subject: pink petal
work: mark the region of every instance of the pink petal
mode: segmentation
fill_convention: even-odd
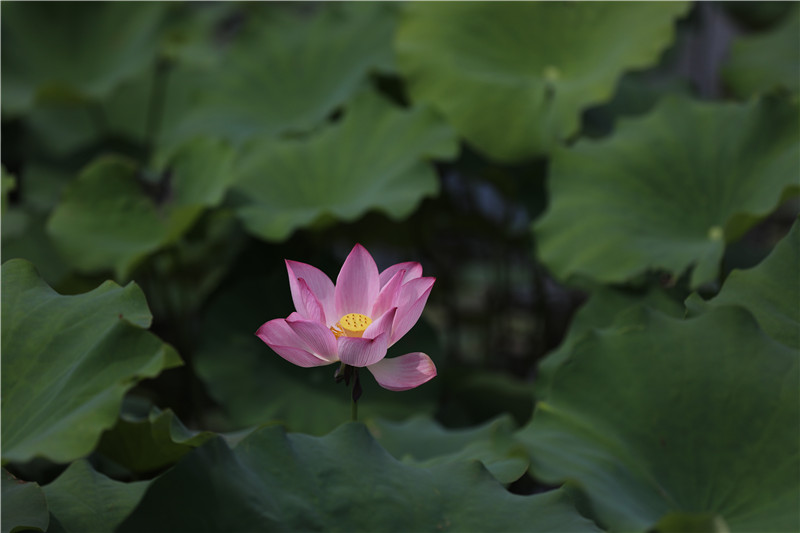
[[[431,277],[421,277],[403,284],[400,289],[397,300],[397,306],[402,307],[410,305],[419,299],[426,291],[429,292],[435,281],[435,278]]]
[[[379,293],[379,277],[377,267],[371,255],[362,245],[356,244],[344,263],[337,279],[335,287],[335,302],[337,319],[349,313],[360,313],[368,316]]]
[[[321,304],[316,297],[303,277],[297,280],[299,290],[301,297],[300,297],[304,311],[300,313],[306,319],[325,325],[326,323],[326,319],[324,311]]]
[[[305,344],[307,350],[318,357],[328,361],[332,363],[338,361],[336,337],[329,328],[322,323],[300,319],[292,319],[290,318],[285,321],[293,331]]]
[[[389,309],[396,306],[396,302],[398,297],[400,288],[403,282],[406,270],[398,270],[389,282],[383,285],[374,305],[370,316],[380,316]]]
[[[389,337],[391,335],[394,321],[396,315],[397,309],[393,307],[371,323],[363,333],[363,337],[371,339],[375,338],[385,332]]]
[[[398,309],[394,324],[390,345],[392,345],[405,335],[416,323],[421,315],[433,286],[435,279],[430,277],[419,278],[403,285],[398,298]]]
[[[432,361],[425,353],[416,352],[396,357],[382,360],[367,367],[382,387],[394,391],[402,391],[414,388],[428,381],[437,375],[436,367]]]
[[[380,286],[383,287],[391,280],[398,271],[402,270],[406,271],[404,282],[407,282],[422,276],[422,267],[420,263],[416,262],[406,262],[393,265],[385,269],[379,276]]]
[[[302,295],[298,279],[303,279],[322,307],[325,315],[324,323],[328,326],[333,325],[340,318],[335,314],[334,297],[334,285],[330,278],[317,268],[301,262],[286,260],[292,298],[297,311],[303,314],[305,308],[303,304]]]
[[[338,345],[339,357],[342,362],[351,366],[360,367],[368,366],[376,363],[385,357],[388,346],[389,333],[385,332],[372,339],[368,338],[350,337],[338,337]]]
[[[306,348],[306,343],[294,332],[285,319],[274,319],[264,324],[257,330],[256,335],[280,356],[293,364],[303,367],[310,367],[326,365],[332,362],[317,356],[309,352]]]

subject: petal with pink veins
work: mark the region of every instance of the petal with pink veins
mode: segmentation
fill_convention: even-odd
[[[382,271],[379,276],[380,286],[383,287],[391,280],[398,271],[405,270],[406,272],[404,279],[404,283],[421,277],[422,273],[422,267],[420,263],[416,262],[403,262],[391,266]]]
[[[298,313],[308,320],[310,320],[325,325],[326,323],[326,317],[322,306],[308,285],[304,278],[299,278],[297,281],[301,297],[301,301],[303,310]]]
[[[303,367],[312,367],[326,365],[334,362],[322,358],[311,353],[306,349],[307,345],[292,329],[285,319],[274,319],[264,324],[257,330],[256,335],[279,355],[286,360],[296,365]]]
[[[389,336],[388,332],[384,332],[373,339],[356,337],[338,337],[338,347],[339,357],[342,362],[349,365],[357,367],[362,367],[372,365],[376,363],[385,357],[388,346],[388,342]]]
[[[292,297],[296,310],[302,313],[304,308],[300,286],[298,280],[303,279],[322,307],[325,315],[325,322],[328,327],[332,325],[340,318],[335,314],[334,285],[327,275],[315,267],[301,262],[285,260],[288,273]]]
[[[405,335],[416,323],[421,315],[433,286],[435,278],[419,278],[410,282],[402,286],[398,301],[398,309],[394,324],[390,345],[392,345]],[[409,290],[405,290],[407,286]]]
[[[301,338],[305,344],[308,351],[315,355],[332,363],[338,361],[337,352],[338,348],[335,336],[331,330],[321,323],[317,322],[300,319],[286,319],[287,323],[297,336]]]
[[[377,319],[370,324],[364,332],[362,337],[372,339],[384,333],[388,336],[391,336],[394,321],[396,316],[397,308],[393,307],[384,313]]]
[[[422,295],[432,287],[436,279],[432,277],[422,277],[403,284],[400,289],[397,299],[397,306],[400,307],[409,306],[419,299]]]
[[[356,244],[346,259],[338,276],[335,287],[335,303],[337,319],[349,313],[358,313],[368,316],[379,293],[379,274],[374,260],[367,250],[360,244]]]
[[[383,388],[394,391],[402,391],[414,388],[430,380],[437,375],[436,367],[428,355],[420,352],[414,352],[402,356],[384,359],[367,367]]]
[[[372,309],[370,316],[380,316],[389,309],[396,306],[400,288],[403,282],[406,270],[399,270],[387,284],[383,285]]]

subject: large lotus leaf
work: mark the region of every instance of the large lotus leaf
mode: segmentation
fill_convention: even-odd
[[[146,4],[107,2],[92,4],[53,2],[15,2],[3,6],[2,34],[2,70],[3,112],[24,112],[39,100],[52,100],[68,101],[102,98],[118,84],[148,67],[154,60],[159,46],[163,15],[168,4],[156,2]]]
[[[290,430],[319,435],[327,433],[350,418],[350,390],[333,381],[336,365],[314,368],[299,368],[282,359],[253,334],[268,319],[286,316],[292,307],[285,270],[281,268],[254,280],[245,278],[217,297],[208,308],[206,319],[193,361],[195,370],[212,396],[223,408],[233,427],[240,427],[280,422]],[[416,413],[431,413],[434,408],[433,401],[439,385],[437,379],[411,391],[393,392],[380,388],[367,370],[362,370],[361,383],[364,390],[358,409],[360,419],[367,420],[377,416],[394,419],[404,419]],[[428,353],[436,362],[439,351],[438,342],[423,318],[404,338],[389,350],[390,357],[416,351]]]
[[[103,431],[113,426],[124,394],[141,379],[155,376],[164,369],[182,364],[176,352],[144,329],[150,326],[151,318],[143,293],[134,283],[123,288],[110,281],[83,295],[60,296],[39,278],[32,264],[15,258],[2,265],[2,419],[2,461],[24,462],[36,457],[43,457],[56,462],[67,462],[88,454],[94,447]]]
[[[731,305],[739,305],[747,308],[755,317],[763,330],[777,340],[791,347],[800,348],[800,278],[800,223],[796,222],[791,231],[758,266],[747,270],[734,270],[728,277],[718,295],[708,302],[703,302],[696,293],[687,300],[687,308],[693,313],[698,313],[708,306]]]
[[[725,243],[734,240],[777,205],[784,194],[796,193],[800,147],[796,103],[789,104],[777,99],[754,100],[746,104],[704,103],[680,99],[666,99],[652,113],[640,119],[621,121],[614,136],[605,140],[579,142],[572,148],[555,151],[550,176],[551,205],[534,227],[541,258],[560,279],[579,274],[602,282],[623,282],[650,269],[663,269],[677,276],[691,265],[695,265],[691,277],[692,288],[716,278]]]
[[[113,480],[98,472],[85,460],[80,460],[73,463],[54,481],[43,488],[52,518],[48,533],[82,533],[86,532],[99,533],[112,532],[128,515],[139,502],[151,481],[143,481],[126,483]]]
[[[0,533],[9,533],[26,530],[44,531],[48,530],[49,519],[48,508],[44,493],[38,484],[19,480],[4,469],[2,469],[2,499],[2,512]]]
[[[251,9],[245,26],[219,65],[204,73],[198,73],[191,105],[184,116],[171,128],[170,137],[184,138],[199,132],[223,136],[232,141],[242,141],[254,136],[272,135],[288,131],[308,131],[322,123],[329,114],[348,100],[365,82],[369,70],[390,68],[393,63],[391,43],[395,22],[394,6],[377,3],[345,3],[337,5],[319,5],[313,12],[285,9],[268,9],[264,14]]]
[[[332,216],[345,221],[352,221],[372,209],[378,209],[396,219],[408,216],[424,197],[438,192],[438,183],[434,169],[426,160],[430,157],[447,158],[454,156],[458,148],[451,130],[428,109],[401,110],[372,92],[364,92],[349,105],[342,120],[309,139],[293,139],[279,140],[263,138],[250,144],[242,155],[237,167],[236,189],[244,198],[238,213],[249,231],[267,240],[284,240],[296,229],[310,224],[325,216]]]
[[[532,472],[537,478],[553,483],[571,480],[584,489],[600,521],[612,530],[640,531],[655,525],[666,514],[682,513],[684,522],[691,516],[719,515],[733,531],[796,531],[800,526],[797,504],[800,493],[800,403],[798,353],[764,334],[752,316],[741,308],[727,306],[710,310],[693,319],[676,319],[645,309],[613,328],[590,333],[575,345],[570,362],[556,372],[546,402],[540,402],[531,424],[517,435],[529,445]]]
[[[800,11],[796,8],[787,15],[778,27],[766,33],[752,35],[740,38],[732,44],[730,54],[722,73],[728,87],[738,96],[746,97],[758,92],[780,87],[796,93],[800,90],[800,26]]]
[[[170,410],[159,412],[155,410],[144,419],[122,416],[114,427],[103,435],[97,447],[98,451],[116,463],[134,472],[151,472],[172,464],[194,448],[215,436],[212,432],[189,431]]]
[[[601,286],[595,289],[586,303],[580,308],[571,321],[567,335],[557,349],[550,353],[540,362],[536,379],[537,397],[544,398],[553,375],[561,365],[568,361],[577,342],[591,331],[612,327],[617,320],[626,320],[625,315],[638,307],[645,306],[677,318],[684,315],[684,307],[677,301],[669,297],[662,289],[652,289],[646,292],[628,291]]]
[[[527,470],[529,463],[526,449],[512,437],[515,425],[510,415],[504,415],[478,427],[465,429],[447,429],[428,417],[418,416],[404,422],[395,422],[383,420],[376,420],[369,425],[372,434],[383,447],[396,458],[410,464],[419,464],[425,466],[473,460],[479,460],[495,478],[502,483],[510,483],[520,478]]]
[[[231,450],[219,439],[211,441],[187,455],[177,466],[153,482],[139,506],[121,527],[119,531],[303,531],[326,530],[357,531],[597,531],[596,526],[578,514],[561,491],[526,497],[509,494],[477,462],[445,464],[426,468],[400,463],[381,448],[362,424],[346,424],[327,436],[319,438],[301,434],[285,434],[280,428],[272,427],[256,431]]]
[[[410,4],[399,26],[396,42],[399,68],[407,81],[414,100],[433,104],[476,149],[502,161],[515,161],[546,154],[561,141],[575,134],[579,127],[581,110],[611,98],[618,79],[624,71],[653,64],[673,39],[675,19],[687,12],[688,4],[683,2],[602,4],[563,2],[466,2],[460,3],[416,2]]]
[[[90,165],[66,188],[62,200],[49,218],[47,230],[64,257],[80,271],[90,272],[114,269],[119,280],[126,278],[131,269],[146,256],[161,247],[174,241],[189,229],[206,207],[216,205],[221,201],[231,175],[232,152],[228,146],[219,142],[203,138],[196,138],[177,152],[166,171],[166,178],[157,183],[146,182],[137,166],[131,161],[115,156],[103,156]]]

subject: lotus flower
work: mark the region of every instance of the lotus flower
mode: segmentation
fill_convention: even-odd
[[[387,349],[405,335],[419,319],[435,280],[431,277],[422,277],[422,266],[414,261],[392,265],[379,274],[375,261],[363,246],[357,243],[344,262],[335,284],[322,271],[308,264],[286,260],[292,298],[296,310],[285,319],[269,320],[255,334],[279,355],[291,363],[304,367],[320,366],[340,362],[353,367],[366,367],[382,387],[395,391],[409,390],[429,381],[436,375],[435,365],[425,353],[417,352],[386,359]]]

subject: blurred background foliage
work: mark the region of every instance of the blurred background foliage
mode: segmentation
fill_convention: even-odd
[[[513,492],[532,495],[571,481],[562,492],[527,509],[552,508],[554,522],[591,530],[596,525],[560,510],[567,499],[602,528],[678,530],[695,521],[715,529],[720,514],[734,531],[761,525],[776,531],[797,521],[787,514],[797,476],[773,480],[776,505],[744,490],[731,501],[687,492],[687,479],[667,471],[690,451],[682,448],[654,458],[659,441],[686,433],[684,414],[716,389],[697,383],[674,396],[690,374],[704,378],[729,371],[732,390],[755,396],[758,409],[728,402],[722,391],[707,417],[716,421],[744,410],[742,426],[768,412],[777,417],[763,438],[771,443],[747,456],[727,448],[730,462],[750,461],[740,479],[763,482],[761,456],[789,448],[784,468],[797,461],[794,392],[776,392],[771,381],[797,373],[797,229],[783,243],[783,253],[746,274],[732,271],[759,265],[798,218],[799,166],[800,12],[795,2],[645,3],[138,3],[2,3],[3,462],[15,476],[48,484],[51,522],[65,530],[116,527],[139,502],[149,481],[198,446],[194,467],[253,461],[288,438],[257,425],[278,423],[290,431],[324,436],[349,418],[349,396],[328,367],[302,370],[282,360],[252,334],[262,323],[292,311],[283,258],[311,263],[334,277],[354,242],[365,244],[382,268],[399,261],[418,260],[437,281],[421,321],[388,355],[424,350],[435,360],[440,376],[416,390],[393,394],[366,380],[361,412],[377,442],[397,458],[465,480],[475,478],[456,464],[475,458]],[[143,327],[176,349],[185,365],[173,366],[170,347],[150,347],[160,358],[114,368],[114,395],[32,367],[29,359],[46,352],[40,325],[11,320],[6,313],[30,313],[43,301],[81,317],[102,305],[139,306],[132,312],[140,318],[127,333],[81,322],[79,336],[107,343],[124,334],[152,344]],[[57,383],[66,394],[81,389],[78,406],[62,405],[66,418],[81,410],[80,401],[103,404],[66,450],[47,429],[55,420],[37,419],[37,430],[6,410],[13,398],[41,397]],[[90,486],[114,495],[126,511],[99,525],[73,515],[65,493]],[[688,427],[700,432],[689,441],[746,439],[735,428],[698,417]],[[122,529],[157,528],[151,517],[170,515],[151,492]],[[365,438],[349,425],[320,440],[335,449]],[[177,468],[153,492],[184,490],[187,482]],[[302,528],[327,523],[324,516],[302,521],[303,509],[283,519]],[[639,368],[625,358],[638,349],[654,356],[651,367]],[[595,472],[574,458],[593,452],[606,454]],[[77,349],[74,364],[89,371],[101,364]],[[769,362],[748,371],[748,343]],[[642,489],[651,479],[665,480],[660,497]],[[712,343],[670,345],[671,339],[702,339],[704,330]],[[609,408],[641,403],[620,420]],[[50,394],[30,404],[32,412],[60,397]],[[627,328],[646,331],[639,338],[616,338]],[[80,303],[50,293],[44,282],[62,295],[82,294]],[[341,527],[384,527],[355,519]],[[627,456],[603,438],[623,439]],[[139,288],[99,287],[107,279]],[[616,464],[617,484],[602,477]],[[710,450],[697,461],[718,464]],[[607,398],[596,413],[591,397]],[[664,423],[642,436],[655,417]],[[732,353],[721,363],[708,353]]]

